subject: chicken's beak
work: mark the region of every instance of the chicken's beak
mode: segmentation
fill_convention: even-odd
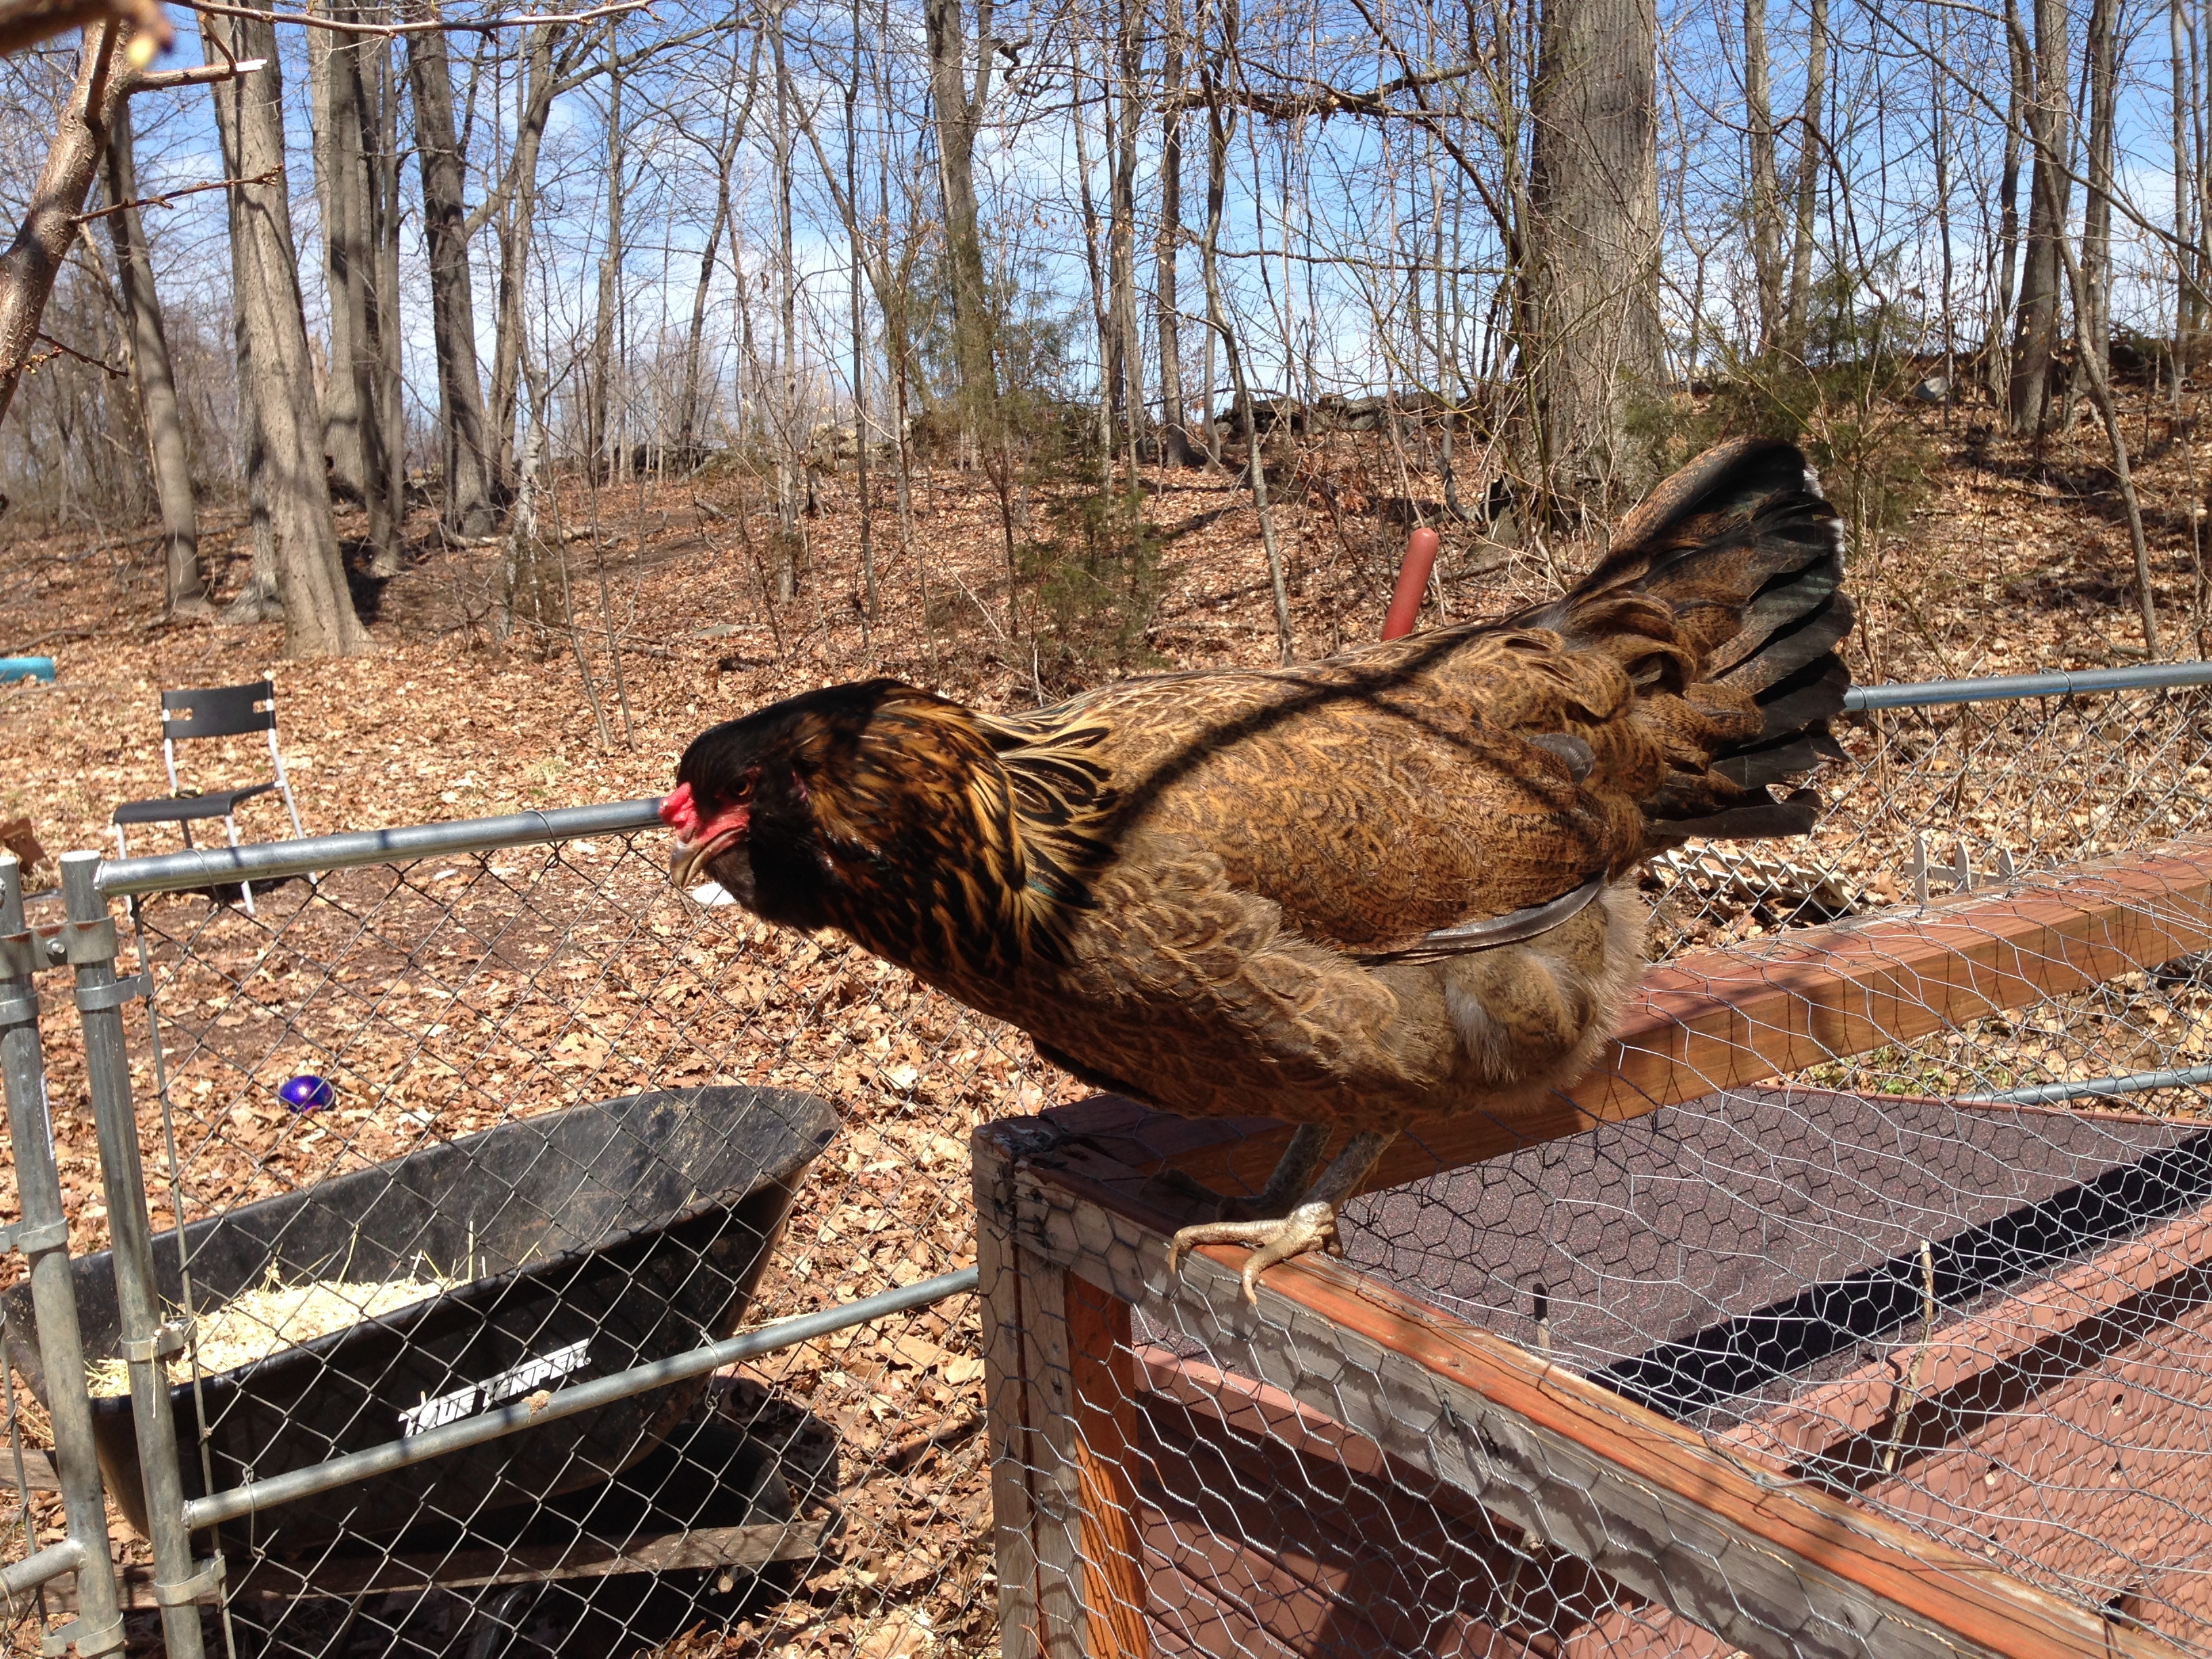
[[[677,887],[688,889],[698,883],[700,868],[704,862],[706,849],[704,843],[693,843],[678,837],[672,842],[670,858],[670,872],[672,881]]]
[[[690,826],[689,836],[679,830],[671,848],[670,868],[672,881],[679,887],[688,889],[710,878],[706,867],[726,850],[744,838],[749,826],[750,812],[741,805],[710,824]]]

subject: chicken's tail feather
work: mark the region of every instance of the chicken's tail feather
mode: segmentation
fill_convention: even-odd
[[[1571,644],[1601,647],[1623,663],[1639,688],[1638,719],[1658,732],[1670,763],[1665,780],[1644,808],[1650,851],[1695,836],[1722,838],[1797,834],[1809,830],[1820,804],[1808,790],[1777,800],[1768,789],[1843,756],[1828,727],[1842,711],[1850,675],[1835,650],[1853,623],[1852,605],[1843,589],[1844,529],[1802,452],[1783,441],[1743,440],[1715,447],[1665,483],[1621,526],[1613,550],[1592,574],[1547,611]]]

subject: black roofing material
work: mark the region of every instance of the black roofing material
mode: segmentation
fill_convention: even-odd
[[[1931,1243],[1939,1321],[2212,1195],[2212,1131],[2201,1124],[2022,1109],[1961,1109],[1940,1101],[1753,1089],[1712,1097],[1380,1194],[1346,1207],[1343,1230],[1349,1261],[1523,1345],[1552,1349],[1566,1364],[1678,1417],[1718,1408],[1732,1419],[1865,1360],[1872,1341],[1906,1322],[1916,1337],[1923,1305],[1919,1243]]]

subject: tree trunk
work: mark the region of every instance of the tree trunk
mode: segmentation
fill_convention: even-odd
[[[586,464],[597,474],[612,477],[611,410],[616,325],[623,253],[623,230],[626,133],[623,107],[626,75],[615,61],[614,19],[607,25],[605,52],[609,85],[606,145],[605,246],[599,268],[594,325],[586,378],[585,447]]]
[[[2047,419],[2060,314],[2062,265],[2059,240],[2066,234],[2069,89],[2068,10],[2065,0],[2034,0],[2035,36],[2033,46],[2032,97],[2025,110],[2029,141],[2034,151],[2029,222],[2016,314],[2008,409],[2011,430],[2017,434],[2042,429]]]
[[[445,33],[431,29],[406,36],[429,268],[434,350],[438,375],[445,479],[444,526],[449,532],[471,539],[487,535],[493,528],[494,513],[482,388],[476,352],[476,332],[465,203],[465,167],[455,130],[451,67]]]
[[[1796,211],[1786,322],[1787,348],[1802,357],[1806,351],[1811,293],[1815,278],[1813,265],[1819,179],[1826,131],[1826,91],[1828,35],[1826,0],[1811,0],[1807,82],[1801,119],[1796,195]]]
[[[848,286],[859,538],[864,588],[864,623],[872,629],[879,615],[879,596],[873,546],[873,513],[869,464],[871,444],[868,416],[868,388],[864,301],[862,295],[863,251],[856,217],[848,214],[847,226],[850,250]],[[858,201],[858,100],[863,67],[860,0],[852,0],[850,23],[852,55],[845,99],[845,202],[849,205]]]
[[[2023,159],[2026,113],[2032,97],[2031,60],[2020,25],[2017,0],[2005,0],[2006,42],[2010,74],[2002,152],[1998,185],[1999,222],[1996,278],[1984,350],[1986,378],[1991,398],[2001,404],[2008,402],[2011,359],[2006,339],[2016,283],[2020,235],[2018,205],[2021,167]]]
[[[537,516],[538,483],[545,443],[544,425],[533,418],[523,444],[505,556],[501,562],[500,605],[493,623],[495,638],[503,641],[519,628],[532,633],[543,657],[555,635],[568,629],[569,619],[558,560],[539,534]]]
[[[331,352],[323,408],[323,440],[334,488],[366,506],[375,574],[396,575],[399,567],[400,513],[395,509],[392,406],[398,393],[389,383],[388,360],[396,354],[396,294],[386,294],[383,269],[387,236],[397,234],[383,210],[383,171],[397,135],[385,136],[379,64],[389,50],[386,41],[313,29],[307,45],[316,119],[313,149],[318,188],[324,213],[327,283],[331,319]],[[336,9],[341,17],[360,18],[362,7],[345,3]]]
[[[358,653],[369,645],[347,585],[332,520],[297,271],[286,173],[281,75],[274,27],[266,15],[227,20],[203,15],[200,22],[209,61],[263,58],[264,68],[218,86],[214,100],[227,172],[234,181],[228,192],[240,352],[239,392],[251,410],[246,468],[264,501],[289,656],[310,657]]]
[[[1193,464],[1179,349],[1180,314],[1176,270],[1182,235],[1182,173],[1183,163],[1181,100],[1184,87],[1184,45],[1181,0],[1166,0],[1166,26],[1163,79],[1164,101],[1159,170],[1160,189],[1159,227],[1155,246],[1155,294],[1162,416],[1162,459],[1168,465],[1182,469]]]
[[[1781,211],[1775,137],[1771,102],[1765,0],[1744,0],[1744,67],[1750,179],[1750,240],[1754,268],[1758,309],[1758,349],[1762,356],[1778,345],[1783,320],[1783,274]]]
[[[2062,237],[2052,244],[2073,301],[2075,340],[2086,392],[2102,419],[2130,538],[2145,655],[2155,659],[2161,650],[2147,538],[2125,440],[2102,360],[2090,349],[2085,328],[2094,308],[2082,267]],[[2037,169],[2039,190],[2048,190],[2053,199],[2048,204],[2052,221],[2063,228],[2065,211],[2060,192],[2064,174],[2057,166],[2045,171],[2045,155],[2039,154]]]
[[[1225,205],[1228,130],[1220,109],[1219,58],[1206,48],[1203,7],[1198,21],[1201,88],[1208,113],[1207,138],[1206,216],[1200,248],[1200,273],[1206,301],[1208,325],[1204,358],[1205,394],[1205,447],[1209,463],[1218,468],[1224,466],[1223,449],[1214,417],[1216,340],[1225,337],[1226,323],[1218,308],[1218,246]],[[1237,0],[1224,0],[1224,52],[1235,39]]]
[[[322,228],[329,327],[328,368],[322,385],[323,444],[333,495],[363,504],[370,498],[367,454],[371,367],[362,339],[373,285],[366,243],[367,195],[366,159],[362,156],[357,38],[319,29],[305,30],[312,118],[312,150]]]
[[[531,241],[538,188],[538,161],[551,106],[556,77],[552,57],[553,25],[544,25],[532,30],[520,90],[514,153],[493,216],[500,258],[490,406],[492,463],[501,491],[510,495],[517,486],[514,445],[521,380],[520,367],[527,324],[526,304]]]
[[[1295,647],[1284,565],[1278,543],[1267,483],[1263,447],[1235,331],[1229,323],[1219,283],[1213,244],[1219,221],[1231,115],[1220,100],[1218,83],[1210,68],[1204,79],[1209,130],[1209,208],[1207,236],[1203,263],[1209,323],[1219,335],[1231,381],[1234,414],[1243,422],[1246,444],[1247,473],[1261,526],[1276,623],[1279,661],[1287,665],[1293,659]],[[1237,20],[1234,0],[1224,6],[1224,38],[1227,51],[1233,52]]]
[[[1610,497],[1635,491],[1644,471],[1628,450],[1624,428],[1632,399],[1654,392],[1662,372],[1663,340],[1656,305],[1659,245],[1656,82],[1656,17],[1651,0],[1547,0],[1541,13],[1529,180],[1528,336],[1522,342],[1536,465],[1547,517],[1570,524],[1603,511]]]
[[[380,38],[373,40],[368,59],[374,124],[370,148],[372,193],[371,235],[375,255],[374,328],[377,371],[375,413],[379,424],[380,475],[386,494],[385,521],[392,527],[389,539],[379,543],[371,574],[387,578],[400,574],[406,507],[404,387],[400,352],[401,319],[399,290],[402,159],[399,146],[399,91],[392,39]]]
[[[785,61],[781,10],[772,15],[770,40],[777,77],[777,116],[774,137],[774,191],[778,246],[776,257],[779,389],[775,417],[779,523],[776,556],[776,597],[781,603],[796,599],[799,587],[801,536],[798,516],[799,471],[803,459],[799,453],[796,324],[796,287],[792,132],[793,97]]]
[[[1951,94],[1948,51],[1951,42],[1951,21],[1947,16],[1941,23],[1942,52],[1928,64],[1932,114],[1931,137],[1939,255],[1939,314],[1943,348],[1944,418],[1948,431],[1957,398],[1957,334],[1954,261],[1952,220],[1952,158],[1954,142],[1948,104]]]
[[[963,424],[971,434],[997,398],[993,325],[979,227],[979,211],[973,176],[973,155],[989,91],[994,52],[990,33],[994,0],[975,0],[975,63],[971,92],[967,67],[961,0],[925,0],[925,19],[945,221],[947,264],[954,317],[954,355],[961,387]]]
[[[1070,118],[1079,186],[1078,197],[1099,370],[1096,412],[1097,437],[1101,453],[1101,482],[1110,475],[1120,374],[1109,280],[1100,256],[1102,238],[1101,222],[1092,186],[1092,170],[1083,96],[1082,44],[1071,43],[1073,62]],[[1111,146],[1110,90],[1102,77],[1100,103],[1108,114],[1106,126],[1109,154]]]
[[[199,551],[196,502],[173,368],[143,226],[134,204],[137,198],[131,126],[127,100],[114,111],[106,159],[107,222],[116,256],[118,284],[127,319],[128,355],[163,523],[167,607],[171,618],[204,616],[209,609]]]
[[[2172,376],[2177,400],[2181,381],[2197,359],[2196,337],[2202,325],[2203,298],[2193,280],[2195,270],[2191,257],[2193,187],[2188,114],[2191,79],[2188,72],[2189,23],[2185,0],[2170,0],[2168,15],[2172,89],[2171,140],[2174,210],[2172,228],[2175,281]]]
[[[728,82],[724,90],[721,130],[714,152],[718,197],[695,287],[685,355],[677,442],[686,466],[695,464],[704,410],[702,364],[704,330],[714,274],[718,263],[722,237],[731,226],[733,204],[731,177],[757,93],[759,36],[754,36],[755,64],[746,78],[747,88],[743,106],[734,108],[743,34],[733,29]]]
[[[1139,92],[1141,0],[1121,0],[1121,25],[1114,55],[1118,78],[1118,101],[1114,84],[1103,83],[1108,118],[1109,316],[1113,350],[1109,375],[1122,432],[1132,453],[1143,421],[1141,357],[1135,284],[1135,180],[1142,104]]]
[[[63,262],[77,234],[77,219],[108,143],[111,130],[135,77],[124,55],[125,34],[103,24],[86,28],[77,75],[36,188],[13,242],[0,258],[0,421],[3,421],[21,378],[33,357],[44,312]]]
[[[704,331],[714,272],[718,263],[722,237],[730,222],[732,204],[728,176],[734,160],[734,144],[720,157],[716,206],[700,261],[686,341],[677,446],[686,468],[694,464],[702,429],[704,404],[702,370]]]
[[[2088,131],[2087,191],[2081,249],[2082,271],[2089,311],[2083,321],[2083,335],[2107,380],[2110,374],[2112,258],[2111,244],[2115,134],[2116,0],[2093,0],[2087,27]]]

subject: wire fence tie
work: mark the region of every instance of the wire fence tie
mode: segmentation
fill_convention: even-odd
[[[140,974],[117,979],[107,985],[93,985],[79,988],[74,994],[79,1010],[88,1012],[117,1008],[130,1001],[151,996],[151,984],[146,975]]]
[[[194,1601],[200,1596],[214,1590],[226,1578],[226,1557],[218,1555],[198,1561],[195,1572],[180,1580],[156,1581],[152,1587],[156,1604],[164,1607],[182,1606]]]
[[[67,1247],[68,1226],[66,1220],[60,1220],[33,1227],[20,1224],[0,1229],[0,1252],[16,1251],[27,1257]]]

